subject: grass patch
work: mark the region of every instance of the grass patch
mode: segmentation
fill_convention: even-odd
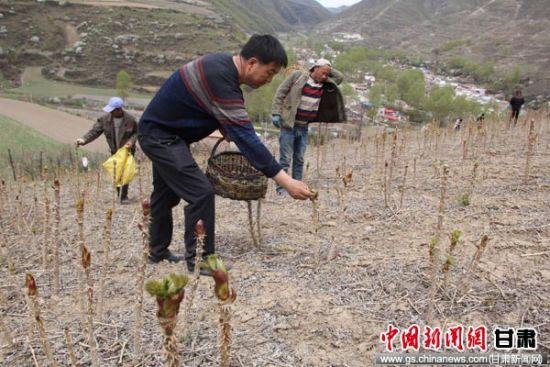
[[[33,151],[53,152],[57,151],[67,145],[59,143],[52,139],[31,128],[25,126],[14,120],[0,114],[0,146],[3,153],[9,149],[13,152],[24,150],[26,151],[35,150]]]
[[[42,75],[39,67],[31,67],[26,70],[22,77],[22,84],[20,87],[7,90],[5,93],[9,95],[30,96],[37,98],[58,97],[67,98],[71,96],[77,95],[118,96],[118,91],[114,88],[101,88],[84,86],[63,82],[56,81],[47,79]],[[129,93],[129,97],[144,98],[149,98],[152,96],[145,94],[133,93]]]
[[[445,43],[440,47],[440,50],[443,52],[447,52],[453,49],[461,46],[465,44],[466,44],[466,40],[460,39],[454,39],[456,40],[452,40]]]
[[[14,163],[17,176],[34,178],[40,176],[40,158],[42,155],[42,162],[44,166],[48,166],[51,172],[58,172],[62,170],[72,169],[74,160],[74,150],[70,145],[60,143],[44,135],[39,132],[3,115],[0,115],[0,177],[3,179],[13,179],[13,174],[10,167],[8,150],[10,150]],[[96,167],[104,160],[106,156],[102,154],[85,152],[88,158],[92,167]],[[84,154],[83,150],[80,154]]]

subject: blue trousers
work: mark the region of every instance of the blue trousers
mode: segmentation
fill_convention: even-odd
[[[279,140],[280,146],[280,163],[284,170],[288,173],[289,171],[291,160],[292,162],[292,178],[298,180],[302,180],[303,175],[304,155],[307,147],[308,139],[308,125],[304,126],[295,126],[291,129],[287,128],[282,128],[280,134]]]

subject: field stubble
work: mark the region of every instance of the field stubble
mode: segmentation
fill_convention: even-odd
[[[320,220],[315,227],[312,221],[312,203],[278,198],[271,188],[262,203],[262,244],[258,250],[249,235],[246,203],[217,199],[217,253],[233,264],[232,281],[238,297],[232,308],[232,366],[371,366],[373,353],[384,349],[378,337],[391,321],[395,326],[426,325],[430,306],[433,313],[429,326],[470,325],[532,326],[538,330],[540,349],[550,348],[549,256],[550,234],[550,125],[547,115],[531,115],[535,122],[531,135],[528,121],[510,130],[503,121],[486,121],[482,127],[470,121],[460,133],[431,126],[421,130],[397,130],[391,133],[365,128],[360,141],[333,140],[324,146],[308,148],[306,181],[320,193],[316,204]],[[36,302],[56,364],[67,365],[74,357],[80,366],[91,364],[90,329],[94,333],[100,366],[130,365],[141,358],[143,367],[163,364],[161,333],[155,317],[156,304],[152,297],[144,297],[140,334],[142,356],[133,356],[135,308],[139,293],[138,271],[142,257],[140,196],[145,197],[151,190],[150,164],[145,163],[131,187],[132,205],[113,205],[113,189],[102,171],[60,176],[59,216],[51,179],[33,184],[5,183],[1,192],[0,336],[0,365],[47,365],[42,342],[25,301],[25,273],[32,273],[38,287]],[[186,366],[218,366],[217,305],[209,278],[201,278],[186,326],[181,318],[176,329],[182,362]],[[84,191],[83,239],[91,254],[88,284],[93,286],[93,328],[89,323],[88,297],[83,288],[81,264],[81,234],[75,204]],[[181,204],[173,210],[175,223],[172,251],[183,252],[183,212]],[[170,272],[186,272],[184,266],[165,263],[145,266],[145,279],[157,278]],[[451,231],[460,230],[461,234],[445,276],[441,270],[447,258]],[[54,281],[56,248],[59,252],[61,289],[57,293]],[[484,235],[489,237],[482,254],[477,247]],[[105,224],[107,211],[112,209],[112,226]],[[44,236],[44,218],[53,228]],[[313,170],[318,155],[320,172]],[[206,156],[199,155],[198,161],[203,166]]]

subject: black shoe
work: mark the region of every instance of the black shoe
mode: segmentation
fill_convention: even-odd
[[[126,197],[127,198],[121,198],[120,200],[120,204],[123,205],[130,204],[130,200]]]
[[[162,255],[159,256],[150,254],[148,256],[148,262],[151,264],[160,263],[158,262],[167,261],[173,263],[177,263],[183,261],[185,257],[176,255],[175,254],[169,251],[168,251]]]

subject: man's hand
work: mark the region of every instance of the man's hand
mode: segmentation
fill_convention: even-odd
[[[275,115],[272,115],[272,122],[275,127],[280,128],[281,126],[281,116],[277,114],[273,114]]]
[[[129,149],[133,147],[135,143],[131,141],[128,141],[124,146]]]
[[[282,170],[272,178],[289,193],[289,195],[295,199],[301,200],[305,200],[309,198],[312,194],[306,184],[301,181],[292,178],[283,170]]]
[[[76,147],[78,147],[82,145],[84,145],[85,141],[84,143],[84,139],[80,138],[79,138],[77,139],[76,139],[75,143]]]
[[[311,192],[305,183],[301,181],[292,179],[291,184],[286,187],[285,188],[291,197],[298,200],[305,200],[310,198],[312,194]]]

